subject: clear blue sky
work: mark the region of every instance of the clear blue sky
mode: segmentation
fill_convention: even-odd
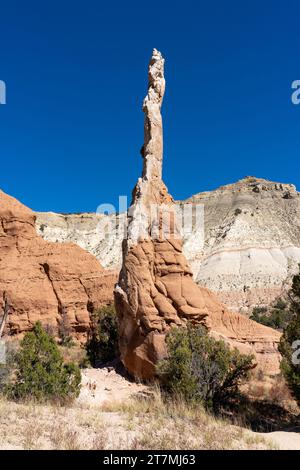
[[[140,150],[143,138],[143,116],[141,106],[147,85],[147,67],[153,46],[158,48],[166,58],[167,89],[163,106],[165,146],[164,179],[174,197],[179,199],[232,182],[249,174],[283,182],[292,182],[300,188],[300,107],[291,104],[291,82],[300,78],[299,41],[300,1],[231,0],[163,2],[125,1],[17,1],[1,2],[0,55],[0,79],[7,83],[7,105],[0,105],[0,133],[1,155],[0,187],[35,210],[49,210],[65,212],[93,211],[103,202],[116,204],[119,194],[130,194],[141,169]]]

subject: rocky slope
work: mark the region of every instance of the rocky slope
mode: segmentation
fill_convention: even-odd
[[[188,256],[197,282],[218,293],[219,298],[229,307],[241,311],[251,311],[253,306],[271,303],[288,285],[291,276],[296,272],[300,258],[300,196],[293,185],[276,183],[253,177],[247,177],[234,184],[221,187],[214,191],[197,194],[184,202],[204,205],[205,235],[205,242],[203,251],[194,250],[192,245],[188,249]],[[186,236],[186,247],[189,242],[189,236]]]
[[[126,218],[125,214],[107,216],[102,214],[92,213],[70,214],[61,214],[50,212],[36,212],[36,227],[38,234],[48,241],[55,242],[73,242],[97,257],[103,267],[119,270],[122,260],[122,243],[124,231],[123,229]],[[112,224],[114,224],[115,229],[112,229]]]
[[[300,195],[293,185],[277,183],[254,177],[247,177],[239,182],[221,187],[213,191],[199,193],[184,201],[176,202],[181,208],[185,204],[204,205],[204,238],[201,229],[195,228],[191,231],[183,228],[183,250],[191,266],[196,282],[217,293],[219,298],[229,307],[234,310],[249,313],[254,306],[268,304],[288,287],[290,278],[295,272],[300,261]],[[105,230],[114,220],[117,228],[123,227],[125,215],[107,216],[96,214],[63,215],[51,213],[37,213],[36,227],[39,234],[49,241],[74,242],[96,256],[104,267],[117,269],[121,266],[122,240],[123,231]]]
[[[47,242],[37,235],[35,228],[35,213],[8,194],[0,191],[0,313],[3,308],[6,299],[9,306],[9,312],[4,332],[8,334],[18,334],[30,329],[37,320],[57,331],[60,324],[73,328],[74,334],[80,335],[88,330],[90,323],[90,312],[112,300],[112,287],[115,280],[115,274],[104,270],[96,258],[74,244],[63,244]]]

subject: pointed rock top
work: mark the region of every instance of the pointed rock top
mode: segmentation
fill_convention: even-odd
[[[159,51],[153,48],[153,52],[149,63],[148,72],[148,91],[147,95],[144,100],[143,107],[144,112],[146,112],[148,103],[159,104],[159,108],[161,106],[165,90],[164,67],[165,60],[164,59]]]
[[[143,174],[142,176],[149,181],[153,181],[156,179],[161,179],[162,173],[163,143],[163,136],[161,110],[165,89],[164,66],[165,61],[160,52],[154,49],[149,63],[148,72],[148,89],[147,94],[143,102],[143,112],[145,113],[144,132],[144,144],[142,150],[142,155],[144,159]]]

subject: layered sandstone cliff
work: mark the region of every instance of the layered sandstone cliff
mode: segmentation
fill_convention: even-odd
[[[8,194],[0,191],[0,312],[2,311],[6,297],[9,307],[9,312],[4,333],[9,334],[17,334],[30,329],[37,320],[57,331],[59,324],[63,321],[71,327],[75,335],[85,332],[90,328],[90,312],[104,304],[110,302],[112,298],[112,287],[115,280],[115,274],[104,270],[96,258],[74,244],[61,244],[47,242],[37,235],[35,228],[35,213]]]
[[[165,89],[164,70],[164,60],[159,52],[154,50],[150,61],[148,76],[149,83],[148,92],[143,104],[143,110],[145,114],[143,157],[143,171],[133,192],[133,199],[128,214],[128,226],[127,235],[123,243],[123,260],[118,283],[115,289],[115,303],[119,321],[120,349],[122,362],[132,374],[144,379],[151,379],[155,374],[155,364],[166,355],[165,337],[171,327],[184,326],[189,322],[203,325],[216,337],[221,337],[244,352],[251,352],[255,354],[260,367],[273,371],[278,369],[278,355],[276,347],[280,336],[277,332],[249,320],[244,316],[229,312],[218,300],[215,295],[204,288],[199,288],[193,279],[192,272],[183,253],[181,226],[177,208],[162,179],[163,139],[161,109]]]
[[[229,307],[241,312],[251,312],[253,307],[270,304],[274,299],[288,289],[291,277],[297,271],[300,260],[300,195],[293,185],[277,183],[253,177],[248,177],[234,184],[225,186],[211,192],[198,194],[183,202],[204,205],[205,237],[203,250],[195,250],[189,242],[190,234],[186,239],[186,248],[196,281],[217,293],[219,298]]]
[[[198,228],[183,227],[183,249],[194,275],[195,281],[217,293],[219,298],[231,309],[247,314],[251,313],[254,306],[260,306],[269,304],[288,289],[291,277],[297,270],[300,259],[300,195],[293,185],[277,183],[253,177],[247,177],[239,182],[221,187],[213,191],[200,193],[184,201],[177,201],[177,205],[192,204],[204,206],[204,236],[196,232]],[[105,216],[96,214],[62,215],[50,213],[37,213],[37,232],[49,241],[68,242],[73,241],[96,256],[105,268],[120,269],[122,254],[122,231],[111,230],[109,234],[102,228],[114,218],[118,227],[124,224],[125,214],[114,216]]]
[[[36,212],[36,229],[38,234],[46,240],[51,242],[66,243],[75,243],[90,253],[97,257],[103,267],[108,269],[119,270],[122,262],[122,242],[124,234],[123,228],[126,221],[126,214],[112,215],[108,215],[93,213],[67,214],[60,214],[52,212]],[[112,222],[114,225],[112,229]]]

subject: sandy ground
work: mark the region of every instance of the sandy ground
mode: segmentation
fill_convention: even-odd
[[[300,427],[295,429],[295,431],[291,430],[292,431],[279,431],[268,433],[257,433],[265,439],[276,444],[280,450],[300,450]]]
[[[78,399],[78,403],[88,404],[89,406],[98,405],[104,405],[115,402],[123,402],[134,396],[147,393],[149,389],[147,386],[129,381],[120,375],[112,368],[94,369],[86,369],[83,374],[82,385],[82,389]],[[250,432],[250,435],[256,436],[260,436],[273,444],[281,450],[300,450],[300,427],[284,431],[280,431],[268,433],[254,433]]]
[[[95,405],[99,406],[114,402],[122,402],[127,400],[133,396],[145,393],[149,390],[145,385],[132,382],[116,372],[113,367],[105,367],[107,368],[95,369],[85,369],[82,373],[82,386],[80,395],[77,401],[77,403],[91,406]]]
[[[215,418],[202,411],[193,414],[186,408],[168,409],[156,398],[155,406],[149,407],[149,401],[132,401],[131,398],[148,395],[150,390],[146,385],[134,383],[116,372],[111,366],[103,369],[87,369],[83,371],[82,389],[79,397],[71,407],[63,407],[47,405],[21,404],[0,400],[0,449],[64,449],[68,450],[85,449],[136,449],[180,449],[184,450],[195,449],[223,450],[228,449],[260,449],[300,450],[300,428],[268,433],[256,433]]]
[[[117,373],[113,368],[104,368],[102,369],[88,369],[84,371],[83,376],[81,393],[78,399],[78,403],[82,403],[90,405],[103,405],[115,402],[122,402],[127,400],[131,397],[149,392],[148,386],[131,382]],[[250,433],[254,436],[260,436],[273,444],[281,450],[300,450],[300,427],[284,431],[280,431],[268,433]]]

